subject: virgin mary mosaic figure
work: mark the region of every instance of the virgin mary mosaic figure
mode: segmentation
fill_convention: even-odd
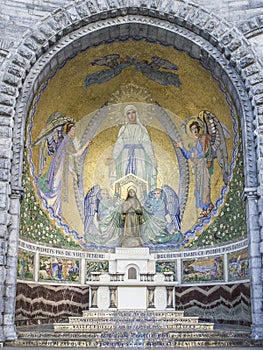
[[[134,105],[126,105],[124,112],[126,120],[125,124],[120,128],[116,142],[113,151],[112,155],[114,162],[114,169],[111,175],[111,182],[118,180],[124,176],[129,174],[133,174],[147,182],[150,189],[156,188],[157,168],[157,163],[149,133],[144,125],[140,121],[137,109]]]

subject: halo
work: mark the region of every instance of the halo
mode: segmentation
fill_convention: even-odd
[[[136,108],[138,113],[137,117],[139,117],[141,123],[146,126],[151,124],[152,116],[155,112],[155,103],[153,98],[150,94],[146,89],[133,84],[122,84],[120,88],[113,93],[108,103],[108,107],[109,119],[113,125],[117,126],[122,125],[125,120],[125,106],[132,105]]]
[[[193,136],[190,129],[190,125],[194,122],[198,123],[199,127],[200,125],[200,131],[201,129],[203,134],[204,126],[204,125],[201,119],[197,116],[193,116],[188,118],[183,122],[182,126],[182,130],[190,137],[194,137]]]

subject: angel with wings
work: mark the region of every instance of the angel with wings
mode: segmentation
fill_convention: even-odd
[[[71,182],[78,184],[79,178],[77,168],[77,160],[83,155],[85,151],[91,143],[90,139],[82,145],[78,144],[75,138],[76,123],[72,117],[63,115],[59,112],[54,112],[48,119],[46,128],[42,131],[32,146],[40,145],[39,150],[39,171],[37,179],[37,183],[40,194],[45,201],[52,214],[63,219],[62,202],[69,202],[69,184],[70,174],[72,178]],[[47,156],[51,157],[47,163]]]
[[[99,185],[94,185],[87,193],[84,199],[84,233],[85,241],[89,244],[112,247],[119,246],[121,238],[122,227],[121,212],[121,203],[119,199],[111,196],[108,190],[100,187]]]
[[[214,160],[216,157],[222,170],[222,174],[225,185],[229,182],[228,158],[227,149],[225,138],[230,138],[230,133],[224,124],[220,122],[216,116],[207,110],[204,110],[200,112],[198,116],[190,117],[183,123],[182,128],[187,135],[193,139],[193,142],[186,149],[182,142],[174,142],[175,146],[180,148],[184,157],[192,162],[192,166],[195,183],[196,208],[201,210],[199,218],[207,217],[211,212],[214,207],[211,198],[211,179],[214,169]]]
[[[181,220],[179,199],[175,191],[168,185],[165,185],[161,188],[156,188],[149,193],[143,205],[144,223],[142,227],[142,240],[147,245],[169,243],[179,244],[182,240],[181,227]]]
[[[56,152],[60,144],[64,140],[65,125],[69,123],[74,123],[75,121],[74,117],[64,115],[60,112],[57,111],[52,113],[49,117],[47,121],[46,126],[41,132],[33,143],[33,147],[39,146],[39,150],[38,152],[39,156],[38,161],[39,163],[38,176],[42,176],[42,173],[47,161],[48,157],[52,157]]]

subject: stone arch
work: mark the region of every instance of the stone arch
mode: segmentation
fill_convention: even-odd
[[[240,30],[247,39],[249,39],[255,36],[263,34],[263,29],[262,18],[259,16],[255,16],[257,17],[250,18],[249,20],[245,21],[239,25],[239,28]]]
[[[198,59],[203,66],[224,82],[229,94],[236,105],[236,109],[240,119],[243,135],[245,174],[245,184],[244,195],[247,200],[248,222],[248,230],[253,238],[250,247],[251,270],[253,270],[252,284],[256,287],[261,285],[261,265],[259,248],[261,227],[258,218],[262,206],[258,178],[261,183],[262,170],[260,161],[261,127],[263,94],[262,79],[259,74],[260,66],[246,39],[239,30],[230,26],[219,18],[196,5],[190,4],[186,1],[163,1],[158,6],[156,1],[122,0],[105,0],[87,1],[71,4],[51,14],[38,25],[27,33],[17,50],[6,59],[5,70],[1,83],[0,100],[0,117],[2,129],[1,142],[7,142],[6,152],[1,157],[1,174],[2,191],[5,195],[4,211],[6,215],[3,232],[3,245],[2,256],[6,258],[5,272],[6,276],[4,296],[5,300],[2,309],[3,317],[1,340],[16,338],[13,318],[14,310],[16,275],[16,261],[20,207],[19,202],[24,191],[21,186],[24,130],[28,112],[35,93],[46,76],[66,59],[93,45],[114,39],[131,38],[148,38],[189,53],[193,58]],[[253,337],[263,337],[263,329],[259,319],[262,315],[261,311],[262,295],[262,288],[256,288],[252,295],[252,303]]]

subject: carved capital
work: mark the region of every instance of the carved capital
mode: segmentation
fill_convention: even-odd
[[[10,198],[15,199],[20,199],[20,201],[22,201],[24,197],[24,188],[19,186],[11,186],[11,193]]]
[[[256,187],[245,187],[243,191],[242,196],[243,201],[246,201],[248,199],[257,199],[259,196],[258,192],[258,188]]]

